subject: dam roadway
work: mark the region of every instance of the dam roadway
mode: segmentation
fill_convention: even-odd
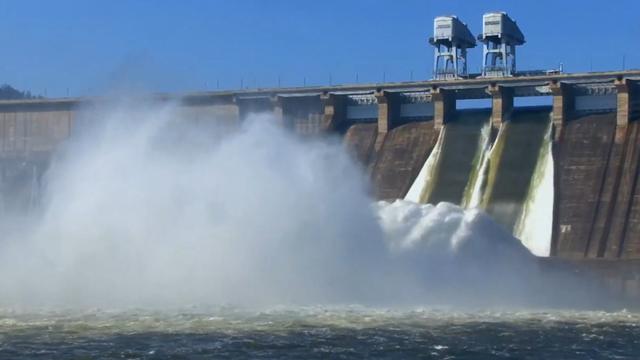
[[[328,133],[338,134],[370,175],[375,198],[390,200],[407,197],[420,202],[448,201],[465,206],[481,206],[509,231],[524,241],[546,242],[540,253],[559,259],[599,273],[610,287],[634,299],[640,299],[640,188],[638,182],[640,155],[640,70],[574,74],[536,73],[500,78],[471,77],[466,79],[291,88],[281,88],[177,94],[157,94],[143,99],[157,101],[176,101],[183,121],[209,121],[228,127],[238,126],[251,112],[270,112],[279,123],[304,137]],[[62,98],[0,101],[0,192],[4,208],[27,208],[30,199],[55,150],[68,139],[81,131],[83,119],[102,98]],[[514,99],[546,96],[547,105],[519,107]],[[463,108],[461,100],[485,99],[490,106],[483,108]],[[530,240],[532,230],[538,239]]]

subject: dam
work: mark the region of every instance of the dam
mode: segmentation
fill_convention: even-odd
[[[489,35],[482,39],[486,47],[482,74],[468,74],[465,64],[458,66],[457,62],[476,41],[463,36],[459,41],[442,41],[436,32],[432,44],[451,48],[436,53],[434,79],[423,81],[289,88],[278,88],[152,95],[152,101],[179,103],[180,118],[186,121],[210,122],[229,128],[239,127],[250,113],[269,113],[284,127],[301,136],[339,136],[370,177],[373,197],[382,200],[408,199],[420,203],[450,202],[465,207],[479,207],[546,261],[573,267],[574,271],[596,272],[610,288],[628,298],[640,299],[640,188],[638,184],[640,153],[640,70],[581,73],[565,73],[558,71],[518,72],[506,61],[515,57],[515,46],[525,42],[516,36],[507,43],[498,43]],[[102,99],[62,98],[0,101],[0,212],[15,208],[26,212],[37,201],[42,179],[58,149],[82,130],[82,115]],[[488,102],[488,107],[462,106],[470,100]],[[547,104],[518,106],[524,99]],[[449,18],[438,18],[441,27]]]

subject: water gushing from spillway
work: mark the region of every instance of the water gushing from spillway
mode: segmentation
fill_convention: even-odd
[[[500,130],[494,144],[489,161],[489,168],[486,187],[484,191],[481,207],[508,231],[513,233],[527,203],[535,174],[540,161],[540,152],[544,145],[550,122],[549,112],[547,108],[542,107],[533,109],[517,109],[510,114],[509,120],[501,125]],[[551,217],[552,213],[546,215]]]
[[[467,186],[463,200],[462,206],[466,208],[479,208],[482,197],[483,189],[485,184],[489,159],[491,150],[491,132],[492,126],[490,120],[482,127],[481,134],[478,143],[478,148],[476,156],[473,163],[474,164],[472,173]]]
[[[521,216],[515,228],[514,235],[518,238],[537,256],[550,256],[553,218],[554,196],[554,171],[551,136],[552,136],[552,125],[550,122],[542,145],[536,167],[522,212]]]
[[[464,206],[468,201],[473,183],[477,178],[477,174],[487,142],[485,138],[485,129],[489,123],[489,112],[484,110],[460,110],[453,119],[441,130],[435,147],[429,155],[418,176],[404,199],[422,203],[431,203],[448,202]]]
[[[185,306],[191,304],[235,304],[253,306],[281,304],[340,304],[349,303],[394,305],[441,304],[468,306],[530,305],[549,306],[567,300],[558,296],[557,288],[567,289],[577,286],[575,280],[567,281],[542,273],[538,263],[524,246],[479,210],[466,210],[451,204],[426,205],[400,200],[393,203],[373,202],[367,195],[367,181],[338,142],[300,139],[275,126],[270,116],[254,116],[236,130],[212,129],[207,122],[192,122],[182,118],[178,106],[140,106],[115,108],[87,116],[95,128],[86,130],[58,155],[45,178],[39,214],[32,214],[26,227],[10,229],[4,224],[0,246],[0,306],[18,307],[39,306],[85,307]],[[569,292],[572,307],[583,297],[580,292]]]
[[[433,186],[433,182],[438,170],[439,159],[444,142],[444,138],[446,129],[444,128],[440,130],[440,132],[436,144],[424,164],[409,190],[405,196],[405,200],[417,203],[424,203],[429,196]]]
[[[508,231],[513,233],[535,254],[541,256],[549,256],[551,237],[551,228],[553,217],[553,161],[550,149],[551,124],[549,114],[544,108],[533,108],[514,112],[509,121],[501,125],[492,142],[492,123],[485,120],[476,124],[481,124],[482,128],[466,128],[478,134],[477,146],[470,169],[466,186],[460,204],[466,208],[483,208]],[[442,153],[455,154],[457,158],[449,155],[447,172],[438,167],[439,183],[423,185],[429,187],[452,189],[451,183],[460,183],[461,174],[467,174],[465,168],[469,162],[469,146],[471,137],[460,131],[455,137],[447,136]],[[473,113],[459,113],[457,119],[447,124],[444,128],[455,127],[465,129],[455,121],[471,123]],[[458,198],[449,194],[450,201],[456,203]],[[461,156],[462,152],[467,153],[467,157]]]

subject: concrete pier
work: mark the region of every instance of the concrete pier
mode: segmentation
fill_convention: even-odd
[[[490,94],[492,102],[492,112],[491,119],[492,125],[496,130],[506,121],[513,108],[513,89],[503,86],[497,85],[496,83],[492,83],[487,88],[487,92]]]
[[[326,93],[321,95],[321,100],[323,105],[322,126],[324,131],[336,131],[340,124],[346,120],[346,100],[344,96]]]
[[[431,96],[434,108],[434,125],[437,130],[442,129],[447,122],[453,115],[456,108],[456,101],[455,94],[453,91],[435,86],[431,88]]]
[[[555,81],[551,81],[548,86],[553,97],[552,104],[552,116],[554,139],[555,141],[559,141],[562,135],[562,131],[573,109],[574,100],[573,99],[572,89],[570,85],[566,83]]]

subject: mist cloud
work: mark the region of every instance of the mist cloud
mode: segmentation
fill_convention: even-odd
[[[0,303],[4,306],[184,306],[192,304],[228,304],[251,305],[352,303],[367,304],[527,304],[541,298],[533,295],[550,287],[543,284],[535,258],[517,241],[478,210],[464,210],[452,204],[422,205],[401,201],[392,204],[373,202],[368,194],[368,184],[360,169],[337,140],[304,140],[274,125],[271,116],[254,115],[237,130],[220,128],[213,123],[192,122],[182,118],[180,106],[151,104],[131,106],[126,104],[85,113],[81,133],[59,152],[46,176],[40,212],[31,216],[28,226],[8,233],[0,245]]]

